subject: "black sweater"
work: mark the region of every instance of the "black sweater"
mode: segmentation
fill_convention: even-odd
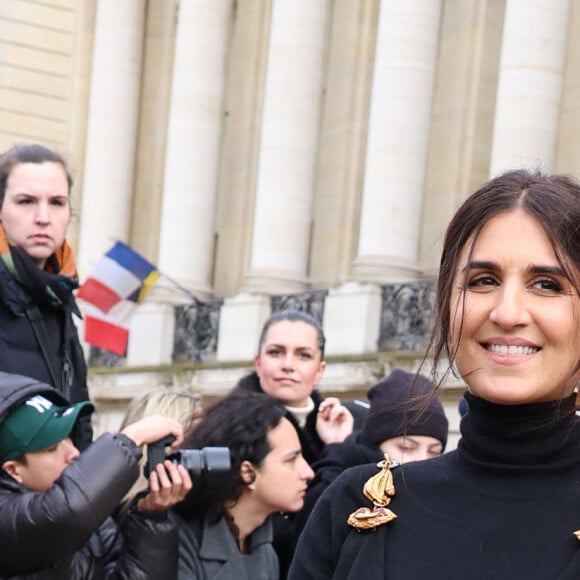
[[[431,460],[407,464],[393,469],[396,494],[389,507],[399,517],[373,532],[358,532],[346,524],[348,515],[360,507],[371,507],[362,492],[364,482],[378,471],[374,465],[352,468],[339,477],[320,498],[301,537],[289,576],[291,580],[327,579],[452,580],[568,580],[580,578],[580,543],[573,534],[580,526],[580,423],[574,412],[574,396],[557,403],[510,406],[495,405],[467,394],[469,412],[461,422],[462,439],[457,450]]]

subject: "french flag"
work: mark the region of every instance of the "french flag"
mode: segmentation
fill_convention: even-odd
[[[85,340],[91,345],[108,350],[121,356],[125,355],[129,332],[129,323],[136,304],[142,301],[148,291],[155,283],[160,276],[156,267],[124,243],[118,241],[107,253],[98,260],[87,279],[78,290],[77,297],[87,303],[85,311]]]

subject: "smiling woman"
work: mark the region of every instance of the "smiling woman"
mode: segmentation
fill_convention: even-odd
[[[373,466],[347,471],[330,486],[318,501],[299,543],[289,578],[304,580],[316,578],[371,579],[544,578],[570,580],[580,577],[580,423],[574,409],[580,378],[580,185],[571,177],[518,170],[495,177],[463,202],[447,229],[438,279],[436,320],[429,355],[435,369],[456,367],[468,385],[468,411],[461,421],[462,438],[456,450],[431,460],[396,466],[387,459],[379,471]]]
[[[63,156],[43,145],[31,144],[14,146],[0,157],[0,367],[3,371],[30,376],[54,386],[72,403],[88,399],[86,365],[72,316],[80,316],[73,294],[78,282],[73,253],[65,238],[71,217],[70,194],[72,179]],[[89,416],[83,419],[84,436],[79,443],[82,450],[93,440]]]
[[[456,364],[462,375],[468,379],[471,393],[495,403],[520,403],[553,401],[570,394],[572,383],[568,374],[577,362],[580,349],[580,327],[574,315],[579,302],[572,283],[559,263],[552,244],[539,222],[521,208],[493,218],[483,227],[472,250],[463,249],[453,291],[451,317],[453,321],[451,332]],[[570,339],[578,348],[569,348]]]

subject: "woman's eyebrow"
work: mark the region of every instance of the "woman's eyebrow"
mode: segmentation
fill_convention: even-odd
[[[499,265],[495,262],[491,261],[470,261],[462,270],[462,274],[470,270],[474,269],[491,270],[495,270],[499,269]]]
[[[538,265],[531,265],[527,268],[529,272],[535,274],[551,274],[556,276],[567,277],[566,272],[562,268],[558,266]]]
[[[566,272],[561,267],[557,266],[547,265],[533,264],[527,267],[527,272],[534,274],[551,274],[557,276],[567,277]],[[497,270],[501,267],[495,262],[491,261],[470,261],[462,270],[462,274],[469,270],[477,269],[486,270]]]

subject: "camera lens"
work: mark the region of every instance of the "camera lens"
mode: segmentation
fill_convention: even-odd
[[[220,477],[228,476],[231,468],[230,452],[228,447],[205,447],[201,449],[184,449],[166,456],[165,448],[175,439],[171,436],[149,445],[147,449],[148,459],[142,471],[147,479],[157,465],[167,459],[176,464],[182,464],[188,471],[192,479],[202,480],[206,483],[217,483]]]
[[[226,447],[205,447],[201,449],[182,449],[179,453],[179,459],[181,463],[189,472],[192,478],[211,477],[217,476],[229,473],[231,465],[229,449]]]

